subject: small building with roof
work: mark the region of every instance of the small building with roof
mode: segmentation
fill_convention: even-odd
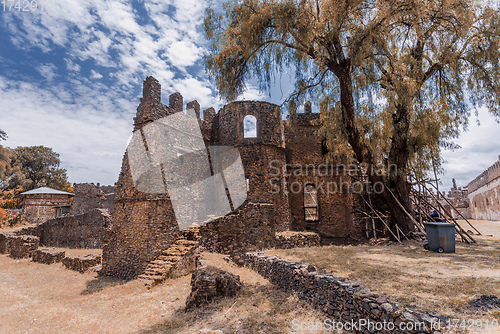
[[[20,208],[23,209],[23,213],[26,220],[30,223],[40,223],[56,217],[56,213],[60,215],[63,211],[67,211],[70,205],[70,200],[75,194],[46,187],[41,187],[21,193],[15,196],[21,199],[20,204]]]

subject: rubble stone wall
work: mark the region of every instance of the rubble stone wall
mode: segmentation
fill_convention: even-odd
[[[103,244],[102,240],[106,230],[111,227],[111,217],[107,209],[94,209],[85,213],[76,215],[59,217],[54,219],[49,220],[43,223],[38,225],[38,234],[40,238],[41,245],[45,246],[56,247],[81,248],[101,248]]]
[[[243,259],[245,264],[251,267],[272,283],[287,291],[294,292],[300,298],[311,304],[316,308],[325,313],[331,321],[340,322],[344,324],[356,323],[358,327],[353,329],[354,333],[428,333],[432,322],[435,330],[439,321],[444,328],[448,319],[431,311],[424,312],[414,309],[402,308],[395,302],[389,301],[388,297],[375,294],[357,284],[342,278],[338,278],[327,274],[319,273],[315,267],[298,263],[288,262],[278,258],[256,253],[246,253]],[[374,327],[369,331],[368,322],[375,326],[382,325],[385,321],[386,329]],[[366,324],[362,329],[359,325],[361,320]]]
[[[38,237],[31,236],[27,236],[23,235],[24,236],[14,236],[10,238],[8,246],[11,257],[18,259],[23,258],[30,257],[33,251],[37,249],[40,241]]]
[[[276,233],[276,248],[285,249],[289,249],[299,247],[311,247],[320,246],[321,239],[318,233],[312,232],[305,232],[287,231]]]
[[[74,193],[75,195],[69,213],[71,215],[76,215],[85,213],[96,208],[112,210],[114,199],[114,186],[102,186],[99,184],[96,185],[92,183],[80,183],[75,185]]]
[[[134,186],[129,164],[127,153],[124,153],[121,172],[118,181],[115,185],[115,200],[112,213],[113,225],[105,237],[105,244],[103,248],[103,256],[102,273],[106,275],[124,278],[134,278],[141,274],[149,262],[153,260],[164,250],[174,242],[179,232],[172,205],[168,194],[151,194],[138,191]],[[183,100],[181,95],[177,93],[171,95],[169,99],[169,106],[163,105],[161,101],[161,87],[158,81],[149,76],[144,82],[143,95],[134,120],[134,131],[140,131],[143,126],[153,121],[171,114],[182,111],[183,107]]]

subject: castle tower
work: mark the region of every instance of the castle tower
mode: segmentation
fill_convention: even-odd
[[[174,212],[168,193],[151,194],[138,191],[134,186],[127,153],[124,154],[121,171],[118,181],[115,186],[115,200],[112,212],[112,228],[104,241],[102,274],[125,278],[134,278],[142,272],[148,263],[156,257],[173,242],[179,233]],[[139,131],[146,125],[157,119],[182,111],[183,102],[182,95],[175,93],[170,96],[169,107],[161,104],[161,87],[158,81],[152,77],[147,77],[143,84],[143,95],[134,120],[134,132]]]
[[[251,101],[240,101],[231,103],[223,107],[216,116],[209,114],[209,118],[213,123],[213,130],[212,145],[230,146],[238,149],[244,169],[247,186],[247,198],[245,203],[239,208],[225,217],[209,223],[201,229],[202,241],[209,250],[236,255],[241,252],[274,246],[275,232],[288,229],[290,214],[288,202],[287,186],[284,173],[286,161],[284,145],[284,130],[279,106],[271,103]]]

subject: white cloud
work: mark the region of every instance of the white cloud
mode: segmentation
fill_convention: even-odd
[[[45,77],[48,81],[52,81],[56,74],[55,72],[56,70],[56,66],[53,64],[42,64],[42,65],[37,68],[37,69],[43,77]]]
[[[241,101],[242,100],[264,100],[265,98],[265,94],[255,87],[251,85],[248,85],[244,92],[239,96],[237,100]]]
[[[500,124],[484,109],[479,109],[479,116],[480,126],[475,121],[475,116],[471,120],[468,131],[462,132],[461,137],[455,141],[463,148],[455,151],[443,151],[443,157],[448,162],[443,165],[446,172],[441,178],[443,182],[445,191],[449,189],[452,183],[452,178],[456,178],[458,186],[465,186],[483,171],[495,162],[500,154],[500,143],[498,139],[500,131]]]
[[[80,65],[79,65],[68,59],[66,59],[66,67],[68,70],[69,71],[75,72],[79,72],[81,68]]]
[[[73,103],[64,102],[55,94],[49,90],[29,83],[22,83],[14,86],[7,86],[1,83],[0,105],[6,106],[4,110],[16,110],[12,113],[3,113],[2,118],[5,130],[9,136],[8,140],[1,144],[13,147],[21,146],[42,145],[51,147],[60,154],[62,162],[61,167],[67,169],[70,182],[100,182],[106,184],[111,184],[115,182],[118,176],[126,143],[132,128],[132,119],[135,107],[133,102],[115,101],[118,97],[110,91],[100,99],[100,85],[89,88],[89,94]],[[127,109],[119,113],[115,111],[115,104],[119,104]],[[0,77],[0,83],[6,82],[4,78]],[[87,85],[80,83],[83,87]],[[30,99],[25,98],[30,95]]]
[[[99,73],[93,70],[91,70],[91,78],[96,79],[100,79],[104,77]]]

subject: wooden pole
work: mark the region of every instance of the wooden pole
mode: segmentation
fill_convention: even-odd
[[[399,243],[401,243],[400,239],[394,234],[390,228],[386,223],[380,216],[367,201],[363,198],[363,199],[365,202],[372,210],[375,214],[383,223],[388,229],[390,233],[394,236]]]
[[[451,219],[456,226],[458,227],[460,232],[464,234],[474,243],[476,243],[476,241],[460,226],[452,217]],[[444,211],[445,211],[441,204],[437,200],[435,196],[430,192],[429,192],[430,194],[436,201],[439,207]],[[468,243],[470,241],[468,241],[462,236]],[[424,187],[425,189],[425,186]]]
[[[385,187],[390,193],[395,200],[396,202],[405,213],[412,221],[418,228],[422,233],[425,233],[425,231],[419,226],[417,221],[411,216],[395,196],[391,190],[387,187]]]
[[[483,235],[462,215],[460,211],[453,206],[453,205],[447,198],[443,197],[445,200],[450,206],[452,208],[459,214],[459,216],[463,218],[479,235]],[[433,186],[435,186],[432,183],[430,184]]]

